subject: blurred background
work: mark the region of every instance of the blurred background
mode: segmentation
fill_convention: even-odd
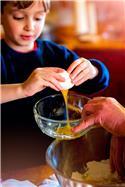
[[[73,1],[63,0],[52,0],[51,3],[51,7],[50,12],[47,17],[45,30],[44,31],[44,37],[50,39],[50,38],[61,43],[70,47],[74,47],[75,43],[80,41],[83,42],[96,42],[101,39],[106,40],[114,41],[115,40],[120,41],[124,39],[125,37],[125,0],[79,0]]]
[[[125,0],[79,0],[71,1],[65,0],[61,1],[53,0],[51,3],[51,7],[50,12],[47,17],[46,24],[42,37],[46,39],[50,39],[69,48],[76,52],[81,56],[85,58],[96,58],[102,61],[108,68],[110,72],[111,78],[110,85],[107,89],[102,92],[98,93],[97,95],[111,96],[116,98],[121,104],[125,105],[125,44]]]

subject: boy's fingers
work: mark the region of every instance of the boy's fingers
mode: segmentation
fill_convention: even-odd
[[[64,82],[65,80],[66,79],[59,74],[55,74],[54,76],[56,80],[60,82]]]
[[[61,73],[66,70],[64,70],[64,69],[56,67],[54,67],[53,70],[57,73]]]
[[[43,83],[45,87],[49,87],[57,91],[61,90],[52,83],[48,81],[44,80],[43,79]]]
[[[84,72],[82,72],[78,75],[77,76],[75,79],[74,81],[73,79],[73,83],[77,86],[89,79],[89,75],[85,72],[85,75]],[[86,70],[85,69],[85,71],[86,71]]]
[[[81,62],[81,58],[77,60],[72,63],[67,70],[68,73],[70,74]]]
[[[72,81],[76,87],[77,86],[78,86],[88,80],[88,78],[86,77],[81,77],[83,78],[76,81]]]
[[[89,68],[87,68],[86,63],[80,63],[80,64],[76,66],[76,69],[75,67],[71,73],[70,72],[70,77],[74,80],[78,75],[79,77],[79,75],[81,72],[83,77],[84,75],[89,73]]]

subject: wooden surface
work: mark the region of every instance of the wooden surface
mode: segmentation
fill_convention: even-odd
[[[2,180],[10,179],[11,178],[19,180],[28,180],[33,183],[33,184],[38,185],[45,179],[47,178],[54,173],[52,169],[47,165],[40,165],[42,166],[38,166],[36,167],[30,168],[19,170],[12,171],[7,173],[2,173]]]

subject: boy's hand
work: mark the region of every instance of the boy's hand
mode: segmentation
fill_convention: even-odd
[[[57,91],[61,90],[63,88],[61,87],[59,82],[62,82],[66,80],[60,75],[58,74],[60,73],[64,71],[64,70],[60,68],[46,67],[44,68],[37,68],[33,71],[29,77],[22,85],[23,91],[24,89],[25,96],[31,96],[40,91],[41,91],[47,87],[49,87]]]
[[[92,79],[97,76],[98,72],[98,69],[94,66],[92,65],[90,61],[84,58],[80,58],[78,59],[71,64],[67,70],[67,71],[70,75],[70,79],[71,77],[73,84],[74,82],[74,85],[78,86],[86,81],[90,79]]]
[[[125,137],[122,137],[112,136],[110,148],[110,163],[112,172],[113,172],[117,171],[118,175],[122,178],[120,179],[124,179],[125,181]]]

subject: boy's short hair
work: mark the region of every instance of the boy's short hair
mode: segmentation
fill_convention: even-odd
[[[36,0],[31,0],[33,1],[27,0],[22,0],[24,1],[20,0],[16,0],[10,1],[12,0],[7,1],[5,0],[1,0],[1,11],[3,14],[4,8],[8,3],[11,4],[13,5],[11,6],[17,7],[19,9],[24,9],[29,7],[32,3],[36,1]],[[45,12],[48,12],[50,7],[50,0],[37,0],[37,1],[41,2],[39,1],[43,2],[43,7],[44,5]]]

